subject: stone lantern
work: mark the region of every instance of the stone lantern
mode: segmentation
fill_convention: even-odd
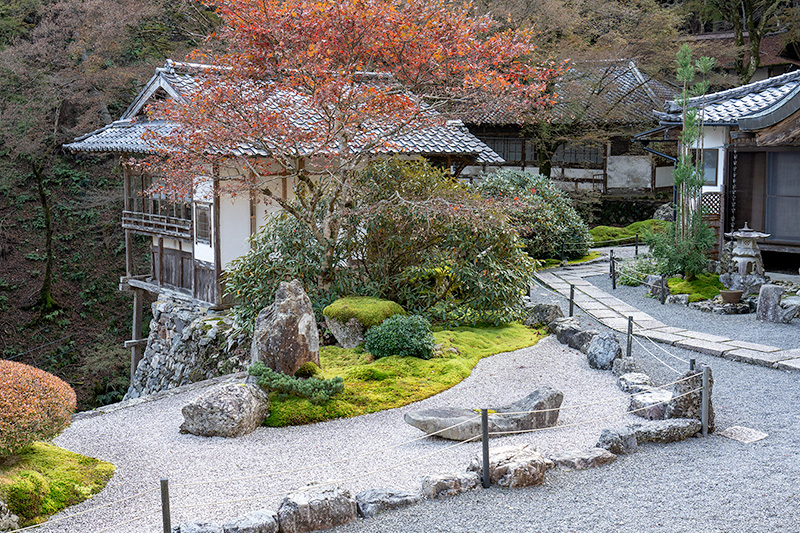
[[[761,253],[755,240],[766,238],[771,235],[756,231],[748,227],[746,221],[744,227],[735,232],[729,233],[724,233],[726,237],[735,239],[735,244],[731,253],[731,262],[737,266],[737,273],[741,276],[755,275],[763,277],[765,273]]]

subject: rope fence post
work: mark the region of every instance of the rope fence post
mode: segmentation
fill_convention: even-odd
[[[629,315],[628,320],[628,324],[627,347],[627,357],[632,357],[632,349],[633,327],[633,317]]]
[[[569,309],[569,317],[572,317],[574,313],[574,296],[575,286],[574,284],[570,284],[570,288]]]
[[[702,392],[701,413],[702,433],[703,437],[708,435],[709,407],[710,393],[709,395],[710,369],[707,365],[703,367],[702,384]]]
[[[610,253],[611,265],[612,290],[616,290],[616,271],[614,253],[612,249]]]
[[[660,302],[663,306],[664,305],[666,301],[667,291],[667,286],[664,275],[662,275],[660,281]]]
[[[160,482],[162,511],[163,531],[165,533],[171,533],[170,503],[169,500],[168,478],[161,478]]]
[[[488,419],[488,409],[482,408],[481,411],[481,421],[482,443],[483,467],[483,488],[489,488],[491,484],[490,476],[489,455],[489,442]]]
[[[694,371],[696,366],[696,359],[692,358],[691,358],[689,362],[689,369],[690,371]]]
[[[638,231],[635,235],[635,257],[638,257],[639,251],[639,235]]]

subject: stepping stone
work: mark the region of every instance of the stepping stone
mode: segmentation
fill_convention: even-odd
[[[783,370],[796,371],[800,372],[800,358],[796,358],[777,362],[775,366],[779,369]]]
[[[645,337],[664,344],[673,345],[677,342],[686,340],[686,337],[681,336],[668,333],[665,333],[660,330],[648,330],[641,332],[636,332],[637,336]]]
[[[687,331],[682,334],[693,339],[697,339],[707,341],[714,343],[719,343],[732,341],[729,337],[726,337],[715,335],[699,332],[691,331]]]
[[[737,340],[728,340],[724,343],[740,348],[744,348],[750,350],[764,352],[774,352],[781,351],[781,349],[777,347],[743,341]]]
[[[711,355],[718,356],[722,356],[727,352],[732,351],[732,347],[729,345],[691,338],[687,338],[686,340],[676,342],[674,346]]]
[[[727,359],[740,362],[744,362],[757,365],[771,367],[777,362],[786,360],[792,357],[783,351],[773,352],[762,352],[743,348],[739,348],[728,352],[723,356]]]

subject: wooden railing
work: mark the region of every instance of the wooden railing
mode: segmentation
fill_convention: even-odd
[[[192,221],[185,219],[147,213],[128,211],[123,211],[122,222],[123,228],[142,233],[154,235],[167,236],[188,240],[192,240]]]

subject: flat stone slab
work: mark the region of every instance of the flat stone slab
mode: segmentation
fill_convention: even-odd
[[[783,351],[775,352],[764,352],[751,350],[743,348],[740,348],[727,352],[724,357],[733,361],[742,362],[763,366],[772,367],[776,362],[788,359],[790,356]]]
[[[524,398],[500,408],[488,415],[488,421],[490,436],[502,436],[503,433],[556,426],[560,407],[563,400],[563,393],[551,387],[540,387]],[[431,435],[450,440],[463,441],[481,437],[481,427],[480,412],[473,409],[450,407],[411,411],[404,415],[405,422]]]
[[[673,345],[677,342],[688,340],[687,338],[682,336],[663,332],[659,330],[646,330],[648,331],[634,332],[639,336],[648,338],[661,343]]]
[[[604,310],[609,308],[602,303],[595,300],[591,300],[584,302],[578,302],[576,299],[576,303],[583,309],[588,311],[597,310]]]
[[[697,339],[687,338],[686,340],[677,342],[674,345],[678,347],[711,355],[718,356],[723,356],[726,352],[730,352],[733,348],[729,345]]]
[[[634,318],[634,323],[643,329],[648,330],[656,329],[664,325],[663,323],[655,319],[638,320]]]
[[[729,344],[736,347],[751,350],[763,352],[774,352],[781,351],[781,349],[777,347],[743,341],[732,339],[724,342],[725,344]]]
[[[655,328],[659,331],[664,333],[673,334],[688,333],[687,329],[677,327],[669,326],[664,326],[666,327]]]
[[[601,307],[603,308],[597,309],[588,310],[588,313],[596,318],[600,319],[609,318],[619,318],[620,316],[619,314],[605,306]]]
[[[628,323],[627,319],[621,318],[611,318],[607,319],[602,319],[603,324],[612,329],[622,332],[627,332]]]
[[[687,331],[682,334],[690,338],[702,340],[714,343],[720,343],[732,341],[729,337],[725,337],[716,335],[699,332],[691,331]]]
[[[587,449],[560,452],[550,456],[550,460],[557,466],[569,470],[581,470],[601,466],[610,463],[616,459],[616,455],[605,448],[597,447]]]
[[[718,432],[719,435],[747,444],[759,441],[767,437],[769,435],[754,429],[741,426],[734,426]]]
[[[800,358],[796,358],[794,359],[790,359],[777,362],[775,366],[779,369],[783,370],[796,371],[800,372]]]

